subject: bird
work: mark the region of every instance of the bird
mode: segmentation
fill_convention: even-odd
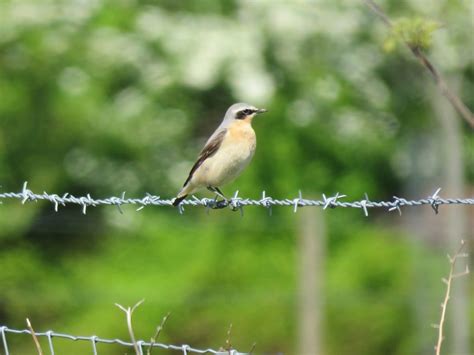
[[[251,125],[253,118],[257,115],[267,112],[267,110],[244,103],[235,103],[228,108],[221,123],[207,141],[200,153],[181,189],[173,201],[173,206],[177,206],[189,195],[203,188],[206,188],[225,200],[227,200],[219,187],[230,182],[239,176],[241,172],[245,169],[252,159],[256,148],[256,134]]]

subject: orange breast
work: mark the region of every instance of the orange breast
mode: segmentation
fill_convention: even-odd
[[[255,133],[249,121],[245,120],[240,120],[232,123],[232,124],[228,129],[229,134],[229,138],[233,141],[247,141],[247,140],[251,142],[255,141]]]

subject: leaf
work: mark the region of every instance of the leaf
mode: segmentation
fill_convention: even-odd
[[[398,43],[405,43],[412,48],[418,48],[424,50],[429,49],[431,46],[434,31],[442,27],[441,23],[435,21],[424,19],[419,17],[413,18],[409,18],[403,17],[393,22],[392,30],[383,43],[383,49],[387,52],[393,52],[397,47]]]

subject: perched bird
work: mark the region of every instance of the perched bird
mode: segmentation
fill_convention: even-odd
[[[253,106],[243,103],[237,103],[229,107],[222,122],[208,140],[200,153],[196,162],[193,166],[182,188],[172,203],[176,206],[190,194],[202,188],[206,188],[221,197],[225,198],[219,187],[235,179],[250,162],[254,154],[256,146],[256,136],[251,124],[255,115],[263,113],[267,111],[266,109],[259,109]]]

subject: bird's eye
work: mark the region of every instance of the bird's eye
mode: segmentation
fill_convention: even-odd
[[[250,109],[246,109],[242,112],[246,115],[249,115],[253,113],[254,112]]]

